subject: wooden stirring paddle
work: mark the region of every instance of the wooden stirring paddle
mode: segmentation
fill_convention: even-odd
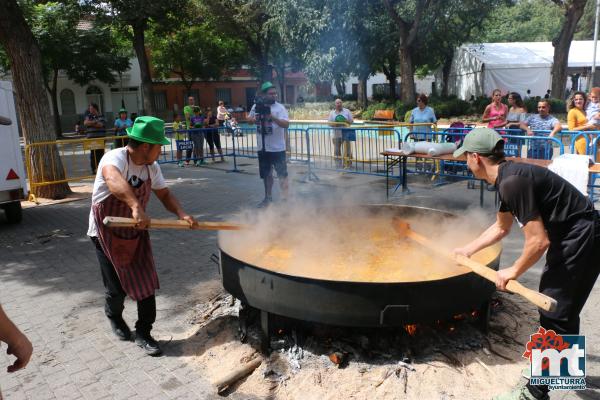
[[[410,224],[401,218],[394,217],[393,222],[393,227],[401,238],[408,238],[437,254],[469,268],[475,273],[490,281],[495,283],[497,278],[497,271],[490,268],[465,256],[447,252],[425,237],[415,232],[410,228]],[[534,290],[527,288],[515,280],[510,280],[506,286],[507,291],[518,294],[545,311],[553,312],[556,309],[557,301],[552,298]]]
[[[245,225],[229,222],[204,222],[196,221],[192,226],[185,220],[162,219],[151,219],[147,229],[178,229],[201,230],[238,230],[246,228]],[[106,216],[102,222],[108,227],[121,227],[136,228],[136,221],[132,218]]]

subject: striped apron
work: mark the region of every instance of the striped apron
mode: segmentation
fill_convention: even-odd
[[[149,234],[147,230],[140,230],[132,228],[108,228],[102,223],[105,216],[127,217],[131,219],[132,215],[131,209],[123,202],[112,194],[104,200],[92,206],[95,221],[98,231],[98,238],[103,251],[114,267],[124,291],[134,300],[138,301],[152,296],[159,287],[158,279],[153,258]],[[138,188],[131,187],[136,197],[140,202],[143,210],[145,210],[151,193],[151,180],[148,167],[148,179]]]

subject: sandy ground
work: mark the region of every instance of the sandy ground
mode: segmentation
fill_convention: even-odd
[[[509,391],[522,381],[521,371],[528,366],[528,361],[522,357],[525,345],[514,338],[525,337],[536,329],[534,311],[517,296],[498,294],[493,308],[489,335],[485,337],[479,329],[474,318],[418,326],[412,337],[402,328],[393,331],[361,332],[350,329],[327,328],[320,332],[309,332],[299,347],[294,339],[300,334],[294,330],[283,331],[271,339],[272,352],[251,375],[230,387],[224,394],[234,399],[368,399],[490,399],[499,394]],[[251,328],[248,343],[241,343],[238,336],[237,304],[230,306],[233,301],[227,293],[221,293],[215,301],[196,306],[191,322],[195,325],[186,343],[193,355],[190,360],[201,368],[211,382],[215,382],[239,366],[260,355],[257,325]],[[333,363],[329,356],[335,351],[347,359],[340,365]]]

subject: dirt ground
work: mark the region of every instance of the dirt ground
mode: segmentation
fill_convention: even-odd
[[[496,294],[493,302],[489,333],[485,336],[477,325],[477,319],[470,315],[461,315],[452,320],[417,326],[413,335],[409,335],[406,329],[363,331],[352,329],[320,327],[309,332],[274,328],[280,333],[271,338],[272,351],[252,374],[229,387],[223,394],[234,399],[397,399],[488,399],[513,389],[520,381],[525,382],[521,375],[528,362],[522,355],[526,345],[514,339],[525,337],[536,330],[536,313],[532,307],[516,296]],[[239,341],[237,313],[240,304],[223,291],[210,302],[198,305],[190,321],[194,325],[186,344],[193,355],[191,361],[200,367],[209,380],[215,382],[235,369],[260,355],[258,325],[250,327],[247,344]],[[343,361],[338,365],[331,360]]]

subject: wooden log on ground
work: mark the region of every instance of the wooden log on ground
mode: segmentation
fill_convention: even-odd
[[[243,378],[249,375],[257,368],[261,365],[263,359],[262,357],[258,357],[242,365],[225,376],[215,382],[215,386],[218,392],[222,392],[230,386],[238,381]]]

